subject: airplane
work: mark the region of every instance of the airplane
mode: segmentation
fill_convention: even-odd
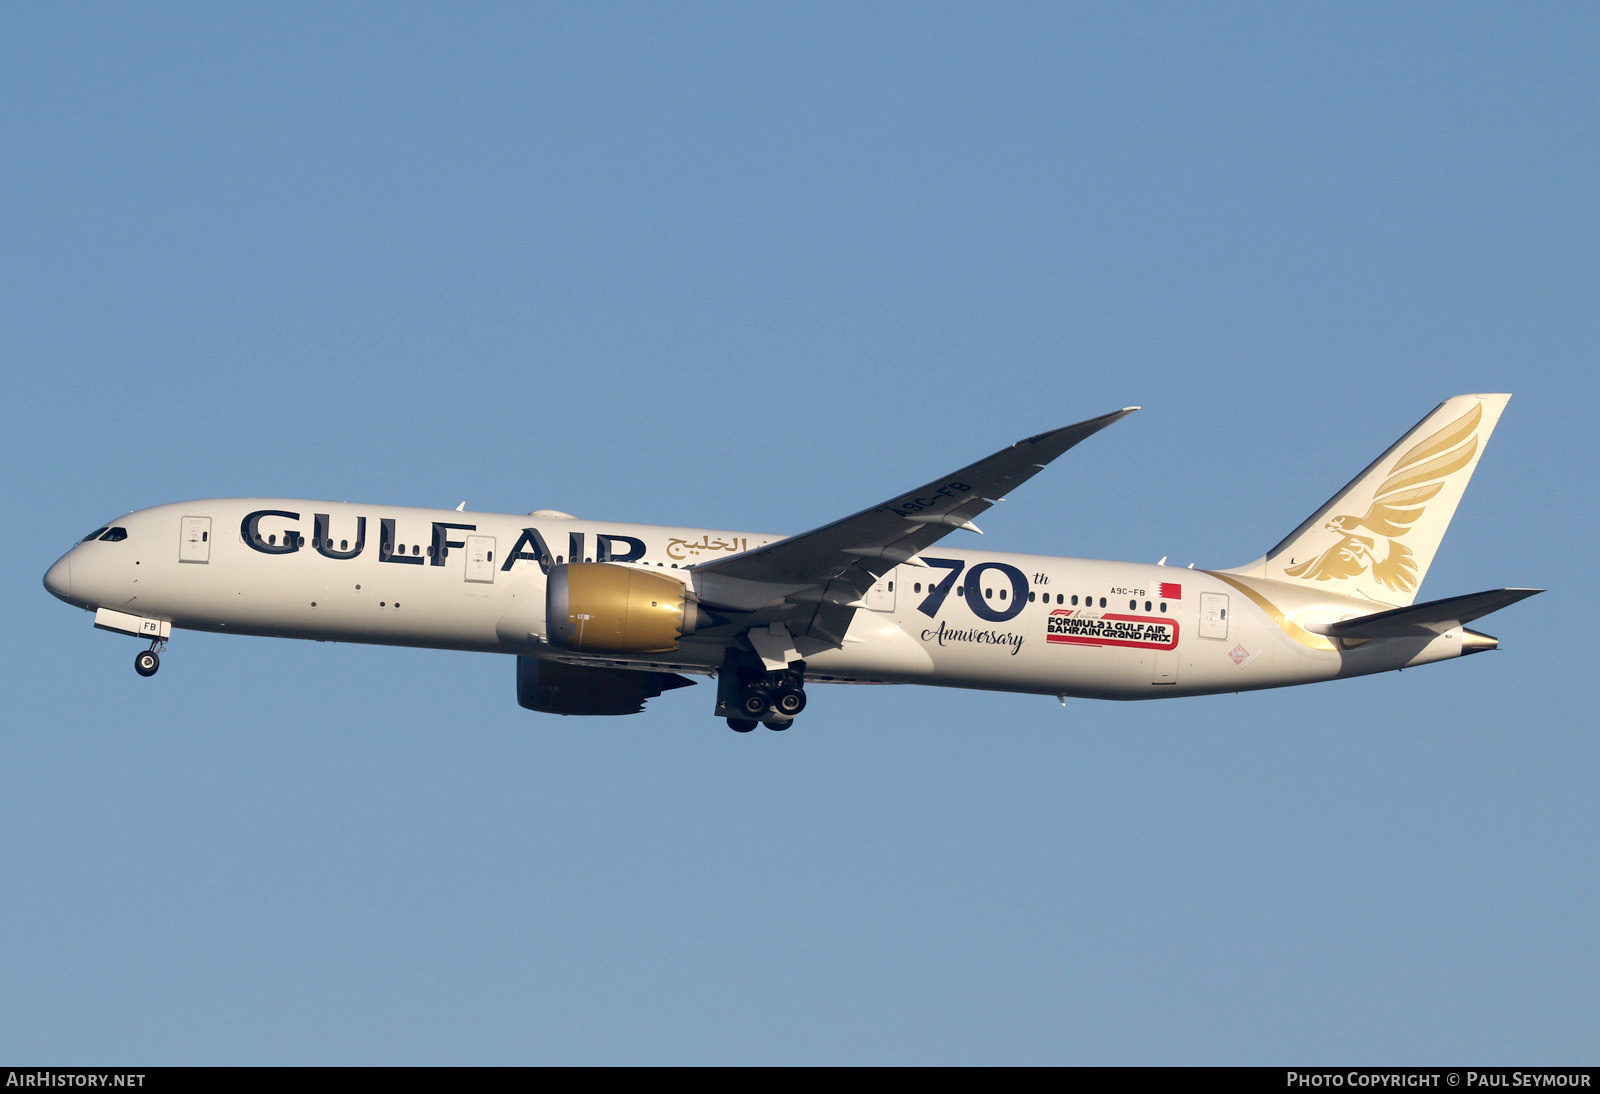
[[[1416,604],[1423,578],[1510,395],[1467,393],[1444,401],[1277,545],[1249,565],[1212,570],[952,548],[941,542],[957,530],[978,533],[974,519],[1075,445],[1140,408],[1129,407],[1026,439],[885,502],[797,535],[581,520],[553,509],[513,515],[271,498],[211,499],[140,509],[94,529],[48,569],[43,584],[57,598],[94,613],[95,627],[149,639],[134,668],[151,677],[173,629],[503,653],[515,656],[518,703],[533,711],[565,715],[638,714],[647,700],[708,675],[716,680],[715,714],[736,731],[786,730],[806,706],[810,682],[924,684],[1055,696],[1127,700],[1247,691],[1371,674],[1497,649],[1498,640],[1465,625],[1542,590],[1507,587]]]

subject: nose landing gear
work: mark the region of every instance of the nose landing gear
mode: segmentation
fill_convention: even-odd
[[[152,642],[150,648],[136,655],[134,666],[136,673],[142,677],[151,677],[157,672],[160,666],[158,651],[164,644],[159,639]]]

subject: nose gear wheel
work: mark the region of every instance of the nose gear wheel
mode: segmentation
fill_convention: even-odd
[[[152,640],[149,648],[136,655],[134,664],[135,670],[141,677],[149,677],[154,675],[160,667],[159,650],[164,646],[164,642],[159,638]]]

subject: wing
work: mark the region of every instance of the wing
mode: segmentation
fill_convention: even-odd
[[[695,589],[704,600],[747,611],[782,596],[795,607],[786,623],[796,637],[807,635],[830,646],[839,644],[859,599],[881,575],[901,564],[917,565],[916,556],[958,527],[977,531],[971,520],[1076,444],[1140,408],[1131,407],[1025,439],[925,485],[850,516],[747,552],[694,566]]]
[[[677,674],[564,664],[519,654],[517,658],[517,689],[519,706],[536,711],[566,715],[624,715],[641,712],[645,702],[669,690],[693,685],[694,681]]]

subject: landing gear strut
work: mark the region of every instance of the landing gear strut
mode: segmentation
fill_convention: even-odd
[[[160,666],[158,651],[163,644],[158,640],[152,642],[150,648],[136,655],[134,666],[137,673],[142,677],[151,677],[157,672]]]
[[[792,662],[784,669],[768,670],[760,660],[746,650],[730,649],[719,672],[716,714],[725,717],[729,726],[737,732],[750,732],[758,722],[775,731],[785,730],[806,706],[803,661]]]

